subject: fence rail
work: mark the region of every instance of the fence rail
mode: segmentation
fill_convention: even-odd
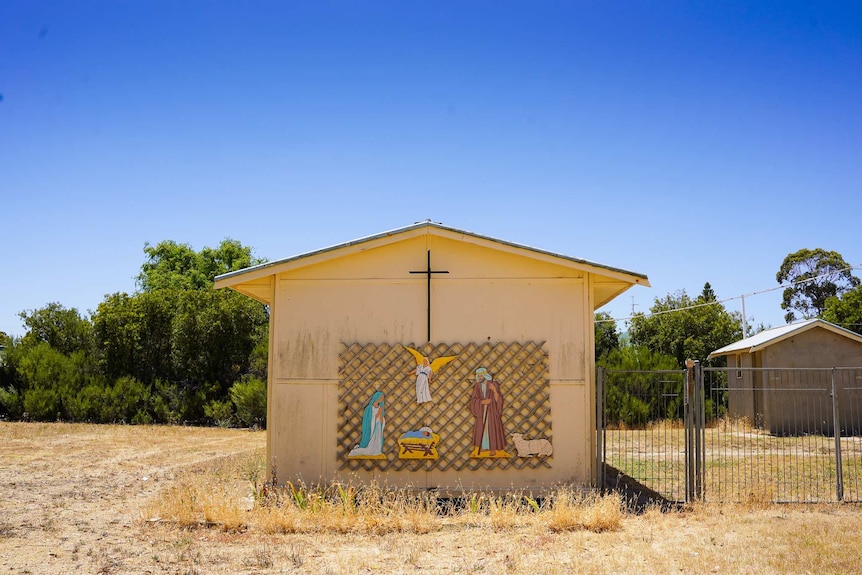
[[[598,380],[599,470],[612,469],[670,501],[708,500],[713,501],[744,501],[752,498],[781,502],[862,501],[862,368],[834,368],[822,369],[702,368],[695,364],[690,370],[652,372],[600,370]]]

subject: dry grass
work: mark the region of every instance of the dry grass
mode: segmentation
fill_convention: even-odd
[[[485,528],[501,531],[528,527],[553,532],[584,530],[599,532],[618,529],[622,526],[623,510],[621,499],[615,494],[601,497],[591,492],[562,487],[540,501],[521,494],[464,493],[455,498],[440,499],[432,492],[392,488],[379,485],[346,485],[339,483],[312,486],[288,484],[276,487],[262,484],[257,476],[249,476],[248,469],[262,469],[262,451],[240,457],[217,460],[209,469],[195,469],[161,492],[142,509],[142,519],[147,522],[169,522],[180,528],[206,527],[228,532],[247,532],[263,534],[337,534],[384,535],[392,533],[426,534],[452,528]]]
[[[815,435],[789,436],[775,436],[755,427],[745,418],[719,420],[704,432],[704,491],[708,499],[744,503],[753,498],[768,502],[830,502],[836,500],[836,447],[834,438]],[[670,499],[682,501],[685,497],[685,430],[669,422],[657,422],[647,429],[631,430],[608,430],[604,436],[608,464]],[[841,437],[843,493],[846,501],[862,501],[862,437]]]
[[[187,471],[144,506],[141,511],[141,517],[150,522],[169,521],[183,528],[205,525],[218,528],[224,531],[240,531],[246,529],[249,523],[249,512],[253,507],[252,491],[258,476],[249,474],[249,470],[257,469],[260,474],[263,468],[261,461],[262,448],[236,456],[218,458],[203,466],[199,466]]]
[[[694,506],[667,514],[653,508],[638,516],[622,510],[617,499],[564,488],[540,501],[518,494],[473,493],[451,508],[431,495],[355,485],[297,486],[263,492],[262,434],[233,430],[147,427],[77,426],[0,423],[0,573],[167,574],[432,574],[492,574],[513,575],[713,573],[857,573],[862,509],[853,505],[769,505],[768,494],[753,492],[747,501],[738,504]]]
[[[766,433],[765,431],[754,427],[751,421],[748,417],[732,417],[728,415],[724,416],[715,420],[711,424],[712,427],[716,428],[723,433]]]

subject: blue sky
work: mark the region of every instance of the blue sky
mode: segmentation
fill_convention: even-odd
[[[0,331],[23,335],[18,313],[55,301],[83,312],[95,309],[107,293],[134,290],[145,244],[171,239],[200,249],[233,237],[267,259],[278,259],[431,218],[451,226],[647,274],[653,288],[633,288],[605,309],[617,317],[648,309],[655,298],[683,289],[694,297],[708,280],[721,299],[771,288],[784,256],[803,247],[836,250],[852,265],[862,265],[862,3],[756,2],[324,2],[7,1],[0,3],[0,227],[3,249],[0,278]],[[746,312],[759,323],[781,326],[780,291],[746,298]]]

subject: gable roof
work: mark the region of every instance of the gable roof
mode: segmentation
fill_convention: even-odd
[[[709,354],[708,358],[730,355],[738,353],[753,353],[793,336],[815,328],[821,328],[858,342],[862,344],[862,335],[856,333],[821,319],[815,318],[763,331],[719,349]]]
[[[270,303],[260,280],[273,275],[404,240],[423,235],[436,235],[525,256],[576,269],[609,279],[604,290],[597,290],[595,301],[597,309],[634,285],[651,286],[646,275],[594,262],[450,227],[427,220],[411,225],[293,256],[265,263],[217,276],[214,285],[216,289],[229,287],[265,303]]]

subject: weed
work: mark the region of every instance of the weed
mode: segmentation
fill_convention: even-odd
[[[304,562],[304,558],[299,549],[296,545],[292,545],[289,550],[287,555],[289,560],[294,567],[298,568],[302,566]]]
[[[121,562],[114,558],[108,557],[104,557],[100,562],[96,572],[97,575],[111,575],[116,572],[121,566]]]
[[[509,553],[505,555],[503,563],[505,567],[507,572],[517,572],[520,561],[520,554],[517,548],[515,548]]]
[[[336,483],[335,486],[338,492],[339,499],[341,503],[344,513],[355,514],[357,510],[356,504],[355,502],[356,488],[352,486],[349,486],[345,489],[341,483]]]
[[[422,549],[414,542],[414,543],[410,545],[406,551],[405,559],[406,563],[416,568],[420,568],[420,558],[422,553]]]
[[[0,539],[7,539],[11,538],[15,536],[15,532],[14,528],[10,522],[4,521],[0,521]]]
[[[57,527],[55,521],[55,516],[48,509],[44,509],[42,515],[40,525],[42,529],[47,532],[52,532],[56,531]]]
[[[714,421],[714,427],[717,427],[720,431],[725,433],[738,432],[743,432],[748,433],[756,431],[749,418],[744,416],[734,417],[726,414]]]
[[[742,505],[751,509],[766,509],[776,498],[774,481],[770,478],[759,475],[750,482],[749,487],[743,498]]]
[[[256,548],[246,563],[249,567],[270,568],[274,566],[273,552],[271,546],[265,542],[264,544]]]

